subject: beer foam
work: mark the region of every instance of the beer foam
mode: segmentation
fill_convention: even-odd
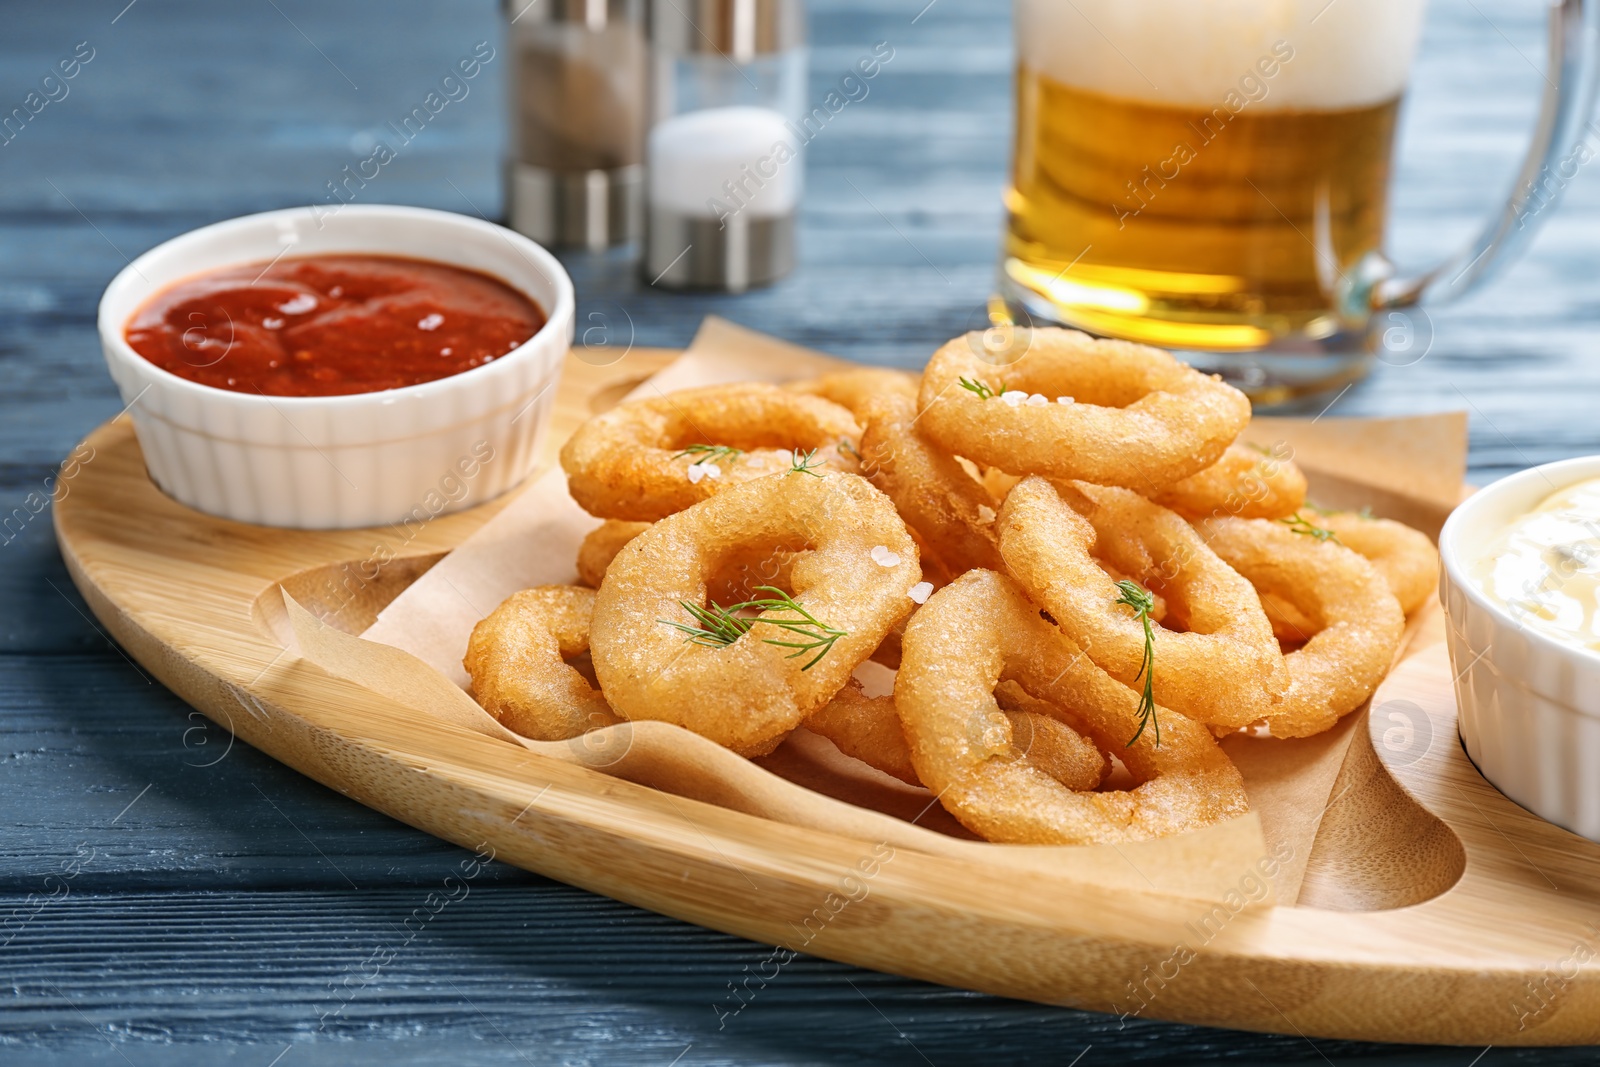
[[[1231,91],[1251,100],[1250,108],[1266,110],[1333,110],[1376,104],[1397,97],[1405,88],[1427,0],[1070,0],[1017,0],[1015,11],[1018,55],[1029,68],[1065,85],[1127,99],[1208,108],[1219,106]],[[1279,41],[1292,48],[1292,59],[1278,63],[1285,51]],[[1276,74],[1262,76],[1276,62]]]

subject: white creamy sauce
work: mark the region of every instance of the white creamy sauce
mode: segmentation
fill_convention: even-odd
[[[1512,523],[1489,555],[1477,561],[1476,576],[1482,589],[1528,627],[1563,643],[1600,652],[1600,478],[1578,484],[1551,495],[1537,507]]]

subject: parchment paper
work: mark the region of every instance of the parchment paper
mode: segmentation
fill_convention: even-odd
[[[941,810],[929,792],[904,785],[839,754],[829,743],[800,729],[771,756],[750,762],[669,723],[641,722],[598,731],[574,742],[540,743],[516,737],[483,712],[466,692],[461,660],[471,627],[513,592],[532,585],[574,582],[576,552],[583,536],[599,523],[573,503],[559,467],[538,477],[498,514],[395,599],[360,639],[331,629],[288,600],[300,653],[330,671],[381,691],[415,714],[437,716],[538,753],[749,814],[940,854],[974,855],[1088,881],[1214,899],[1238,887],[1240,878],[1270,851],[1291,850],[1274,883],[1277,902],[1294,902],[1329,793],[1363,712],[1320,737],[1294,741],[1232,737],[1224,744],[1244,775],[1252,813],[1223,827],[1134,846],[1070,847],[1001,846],[975,841]],[[1459,414],[1381,420],[1258,419],[1244,436],[1256,444],[1286,446],[1306,471],[1318,503],[1372,508],[1435,533],[1460,491],[1465,463],[1465,418]],[[710,317],[683,356],[632,393],[636,396],[728,381],[797,379],[839,368],[841,362]],[[887,683],[869,665],[863,680],[880,687]]]

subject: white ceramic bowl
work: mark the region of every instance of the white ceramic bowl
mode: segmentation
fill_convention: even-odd
[[[150,475],[164,491],[186,505],[211,514],[250,523],[303,528],[342,528],[404,522],[409,530],[437,515],[489,500],[522,481],[533,465],[575,324],[572,282],[558,261],[535,242],[496,225],[448,212],[396,206],[348,205],[332,215],[299,208],[241,217],[189,232],[142,254],[111,281],[99,304],[98,323],[107,365],[129,409]],[[425,384],[390,391],[329,397],[269,397],[202,386],[166,372],[136,354],[123,337],[124,326],[144,301],[179,280],[217,268],[322,253],[383,254],[437,261],[491,274],[534,300],[548,316],[547,324],[523,346],[485,365]]]
[[[1480,771],[1508,797],[1551,822],[1600,841],[1600,654],[1561,643],[1521,624],[1514,614],[1490,598],[1472,578],[1473,563],[1491,552],[1508,525],[1557,491],[1600,476],[1600,455],[1544,465],[1506,478],[1476,493],[1456,509],[1440,533],[1442,572],[1440,594],[1448,619],[1448,645],[1453,665],[1461,735],[1467,752]]]

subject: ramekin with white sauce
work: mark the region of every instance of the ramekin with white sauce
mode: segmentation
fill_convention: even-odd
[[[1448,639],[1464,746],[1479,770],[1508,797],[1548,820],[1591,839],[1600,840],[1600,455],[1539,466],[1496,482],[1458,506],[1441,533],[1441,597],[1448,619]]]

